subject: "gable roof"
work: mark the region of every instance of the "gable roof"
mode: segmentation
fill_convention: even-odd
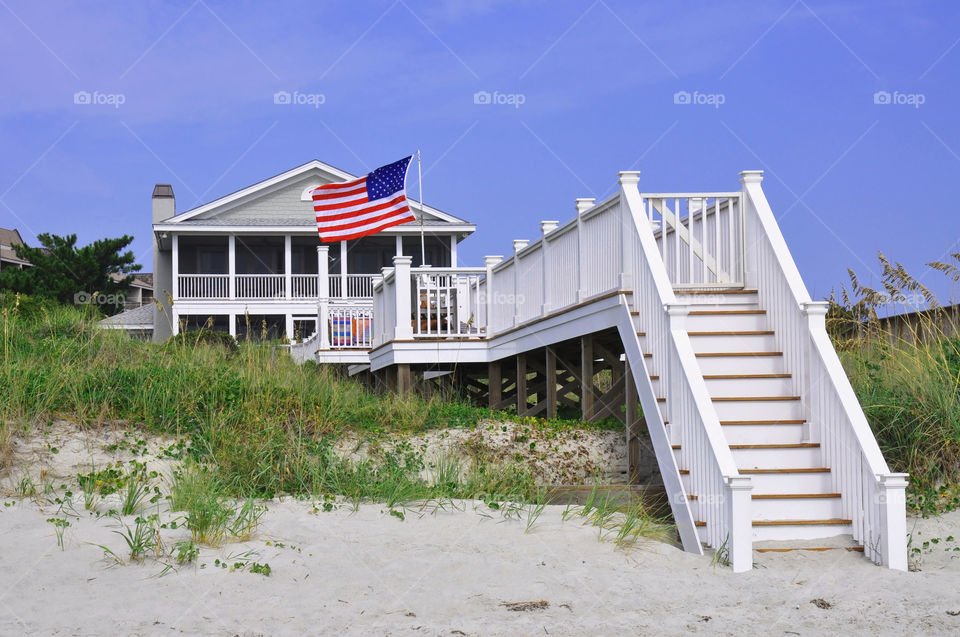
[[[178,224],[189,222],[193,225],[202,222],[204,226],[233,225],[237,223],[215,219],[220,215],[294,184],[308,180],[313,176],[318,184],[342,182],[358,178],[357,176],[315,159],[304,164],[164,220],[156,225]],[[473,224],[428,205],[409,200],[409,204],[412,210],[425,215],[424,225],[444,225],[448,224],[473,226]],[[281,218],[266,220],[244,219],[243,225],[311,225],[315,222],[310,214],[306,214],[303,219]],[[308,202],[304,202],[305,210],[312,214],[312,207]],[[419,221],[410,223],[418,225]]]
[[[12,246],[19,244],[27,245],[21,236],[17,229],[12,229],[0,228],[0,259],[6,261],[20,264],[29,265],[29,262],[22,259],[18,256]]]

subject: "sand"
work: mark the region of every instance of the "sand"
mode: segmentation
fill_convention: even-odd
[[[125,635],[309,635],[313,634],[482,635],[684,634],[694,632],[709,634],[960,634],[960,549],[949,536],[960,537],[960,512],[908,522],[917,544],[939,537],[919,554],[918,572],[894,572],[871,565],[858,553],[755,553],[756,569],[741,575],[711,564],[711,555],[692,556],[667,543],[646,541],[626,552],[598,539],[598,531],[575,520],[561,521],[562,506],[548,506],[528,532],[523,516],[507,518],[479,502],[462,502],[445,510],[406,508],[401,519],[382,506],[365,504],[356,510],[345,504],[323,512],[321,503],[284,499],[269,501],[258,532],[250,541],[203,549],[196,562],[163,575],[164,563],[153,558],[121,566],[105,558],[100,543],[123,555],[117,520],[89,513],[75,495],[72,510],[41,494],[31,498],[5,497],[0,508],[0,634]],[[62,551],[48,519],[57,515],[69,520]],[[166,546],[189,535],[183,527],[162,531]],[[249,572],[251,562],[270,565],[270,576]],[[215,560],[241,564],[237,569],[215,567]],[[101,513],[114,504],[108,498],[97,506]],[[161,519],[174,517],[159,503]],[[62,464],[51,462],[48,475]]]

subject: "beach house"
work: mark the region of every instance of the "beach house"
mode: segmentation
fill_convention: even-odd
[[[358,349],[369,348],[372,323],[373,279],[398,256],[409,255],[416,266],[421,265],[421,226],[426,263],[443,267],[457,267],[457,244],[475,230],[475,225],[430,206],[409,202],[418,221],[395,226],[377,235],[320,246],[310,192],[321,184],[350,180],[357,177],[316,159],[210,202],[179,212],[171,185],[156,184],[152,197],[155,296],[158,301],[153,318],[153,340],[161,341],[180,331],[206,326],[241,338],[303,340],[317,333],[318,301],[323,296],[328,312],[365,321],[334,317],[333,328],[343,331],[334,342],[345,348]],[[327,274],[322,296],[319,291],[319,272]]]

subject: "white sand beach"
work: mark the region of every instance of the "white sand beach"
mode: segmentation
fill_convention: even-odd
[[[918,572],[894,572],[871,565],[861,554],[838,550],[827,552],[756,553],[754,571],[739,575],[711,563],[712,555],[694,556],[666,543],[646,541],[625,552],[576,519],[562,521],[563,506],[549,505],[528,531],[524,516],[507,516],[479,502],[459,502],[455,508],[406,507],[402,519],[374,503],[356,509],[345,503],[325,512],[321,504],[288,498],[270,501],[255,536],[249,541],[202,549],[197,561],[164,573],[164,562],[152,558],[120,566],[104,556],[103,544],[122,556],[126,548],[115,519],[84,511],[82,500],[64,508],[52,494],[23,498],[6,495],[0,508],[0,635],[320,635],[324,634],[445,635],[719,634],[957,634],[960,630],[960,549],[952,536],[960,537],[960,511],[932,519],[908,520],[916,545],[938,538],[919,554]],[[166,547],[190,535],[183,526],[162,531]],[[69,519],[60,550],[50,517]],[[68,463],[82,462],[67,443],[55,456]],[[269,564],[270,576],[249,572],[252,563]],[[525,611],[509,606],[517,602],[545,602]],[[160,502],[161,518],[174,518]],[[99,512],[111,506],[107,499],[98,505]]]

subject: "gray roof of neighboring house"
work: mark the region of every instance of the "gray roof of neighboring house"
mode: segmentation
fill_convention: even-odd
[[[102,319],[98,324],[105,327],[109,327],[133,329],[153,329],[153,313],[154,307],[152,303]]]

